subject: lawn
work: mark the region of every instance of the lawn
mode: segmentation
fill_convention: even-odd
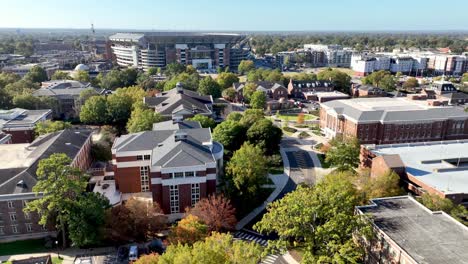
[[[4,243],[0,243],[0,255],[10,255],[23,254],[32,253],[43,252],[47,251],[47,250],[44,245],[45,243],[43,239],[35,239],[31,240],[27,240]]]
[[[325,154],[317,154],[318,157],[322,166],[322,168],[330,168],[331,164],[326,161],[325,158]]]
[[[61,257],[60,259],[57,257],[52,257],[52,263],[55,264],[60,264],[64,261],[63,260]],[[7,262],[2,262],[2,264],[12,264],[12,262],[10,261],[5,261]]]

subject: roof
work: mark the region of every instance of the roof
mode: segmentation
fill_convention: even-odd
[[[196,121],[190,121],[186,120],[180,121],[175,121],[169,120],[171,121],[166,121],[153,124],[153,131],[168,130],[186,129],[197,128],[201,128],[200,122]]]
[[[33,96],[54,96],[59,97],[70,96],[75,97],[79,96],[82,91],[89,89],[94,89],[98,94],[102,92],[102,89],[90,87],[90,83],[74,81],[75,80],[57,80],[55,81],[43,82],[41,88],[33,92]]]
[[[142,32],[120,33],[115,34],[109,37],[110,41],[125,41],[138,42],[144,40],[151,42],[162,42],[178,44],[185,43],[198,43],[213,42],[222,43],[235,42],[240,40],[244,38],[244,35],[233,33],[218,33],[188,32],[177,32],[165,31],[155,32]]]
[[[293,87],[297,89],[305,88],[324,87],[333,87],[333,85],[331,82],[327,81],[320,80],[312,81],[302,81],[292,80]]]
[[[466,176],[468,172],[468,140],[454,140],[448,141],[397,144],[375,145],[363,145],[370,151],[377,156],[398,156],[405,167],[407,173],[429,186],[445,194],[468,193],[468,179]]]
[[[8,110],[0,110],[0,120],[3,120],[2,125],[4,129],[8,128],[17,127],[30,126],[34,126],[38,122],[47,118],[52,112],[50,109],[36,110],[29,110],[18,108]]]
[[[358,206],[356,209],[363,213],[371,215],[375,226],[392,240],[418,263],[465,263],[468,258],[468,228],[443,212],[432,212],[412,198],[407,196],[397,197],[375,199],[371,200],[372,205],[366,206]]]
[[[45,159],[55,153],[63,153],[72,159],[76,156],[84,144],[92,134],[90,130],[67,129],[61,131],[47,134],[39,137],[29,144],[12,144],[0,145],[0,195],[31,192],[33,187],[37,181],[36,171],[40,160]],[[23,188],[17,188],[17,185],[21,180],[25,184]]]
[[[279,88],[287,89],[280,83],[275,82],[263,81],[259,81],[255,82],[252,82],[257,85],[256,91],[263,91],[265,92],[271,90],[269,91],[274,91]],[[236,89],[238,91],[242,90],[245,86],[246,83],[244,82],[238,82],[233,84],[235,90]]]
[[[326,109],[328,113],[335,113],[338,115],[342,115],[359,123],[372,122],[390,123],[403,122],[409,122],[433,120],[462,119],[468,119],[468,113],[456,107],[442,106],[429,106],[426,101],[409,100],[402,98],[376,97],[378,98],[357,98],[346,100],[336,100],[328,102],[322,104],[322,107]]]
[[[462,92],[453,92],[455,93],[450,93],[442,94],[441,96],[451,100],[460,100],[458,99],[467,100],[468,98],[468,94],[466,94]]]
[[[157,112],[164,116],[171,116],[175,114],[179,113],[183,110],[186,112],[197,114],[211,114],[210,106],[213,102],[212,96],[204,96],[192,91],[185,89],[174,88],[166,92],[161,93],[155,97],[144,97],[144,103],[151,107],[154,107]]]

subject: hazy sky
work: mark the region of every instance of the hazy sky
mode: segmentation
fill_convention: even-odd
[[[92,22],[96,28],[188,30],[262,30],[283,31],[294,30],[298,31],[333,30],[457,30],[468,30],[468,0],[326,0],[322,1],[310,0],[188,0],[73,0],[0,0],[1,8],[0,27],[25,28],[89,28]]]

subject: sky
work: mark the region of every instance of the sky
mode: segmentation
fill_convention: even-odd
[[[1,11],[0,24],[1,28],[89,28],[93,22],[96,29],[180,30],[247,31],[363,31],[452,30],[468,30],[468,0],[350,0],[190,0],[73,0],[0,0]]]

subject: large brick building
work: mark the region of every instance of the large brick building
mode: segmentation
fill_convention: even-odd
[[[362,144],[386,144],[429,141],[440,140],[463,139],[468,138],[468,113],[457,107],[439,106],[431,106],[428,101],[420,101],[408,100],[404,98],[392,98],[381,97],[377,98],[358,98],[346,100],[337,100],[321,104],[320,115],[320,128],[327,137],[332,138],[336,136],[357,137]]]
[[[362,145],[360,158],[361,166],[362,167],[371,169],[371,176],[377,176],[391,170],[396,172],[401,178],[407,189],[419,195],[426,192],[438,195],[443,198],[450,198],[454,203],[468,205],[468,178],[466,177],[468,170],[468,140],[453,140],[451,141],[438,141],[404,144],[372,145]]]
[[[51,230],[38,224],[39,217],[34,213],[25,213],[23,210],[29,200],[36,199],[38,196],[31,190],[37,182],[36,170],[40,161],[55,153],[64,153],[73,160],[71,165],[85,171],[89,168],[91,161],[90,153],[91,147],[91,131],[87,130],[74,130],[69,129],[49,134],[38,137],[33,143],[19,144],[0,144],[0,242],[44,237],[55,234]]]
[[[216,191],[217,179],[223,165],[223,147],[220,143],[212,141],[210,128],[201,128],[200,122],[184,121],[176,118],[172,120],[154,124],[153,130],[125,135],[116,138],[112,148],[113,163],[116,188],[122,193],[123,200],[130,195],[141,193],[151,194],[152,200],[158,203],[166,214],[180,215],[185,212],[185,208],[192,206],[201,199]]]
[[[315,93],[320,92],[334,92],[334,86],[331,82],[325,81],[298,81],[290,79],[290,81],[288,84],[288,92],[290,97],[295,98],[307,99]]]
[[[360,240],[366,251],[364,263],[374,264],[381,263],[403,264],[430,263],[444,263],[459,264],[466,263],[468,256],[468,228],[444,212],[434,212],[425,207],[413,198],[406,196],[381,198],[371,200],[371,205],[359,206],[355,209],[358,215],[368,215],[375,231],[375,237],[370,240]]]
[[[34,129],[37,123],[44,121],[52,117],[52,110],[48,109],[42,110],[27,110],[19,108],[8,110],[0,110],[0,129],[5,133],[11,135],[11,143],[30,143],[34,140],[35,136]]]

